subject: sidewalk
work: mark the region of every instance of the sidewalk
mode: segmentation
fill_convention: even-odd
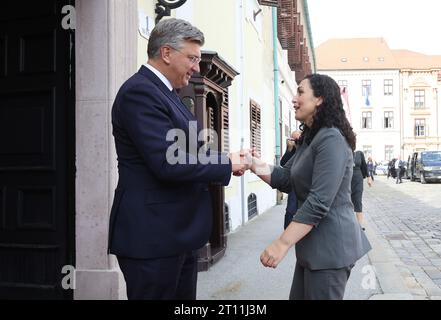
[[[288,300],[295,264],[295,253],[293,248],[276,269],[266,268],[261,265],[259,258],[261,253],[266,246],[279,236],[283,229],[284,212],[286,205],[282,204],[273,208],[249,221],[246,225],[228,235],[228,244],[225,256],[206,272],[200,272],[198,280],[198,300]],[[387,250],[383,249],[380,241],[374,241],[373,245],[377,253],[373,258],[379,263],[373,266],[377,269],[377,281],[365,283],[366,290],[362,287],[363,279],[372,268],[368,267],[363,268],[371,263],[367,255],[358,261],[351,274],[346,290],[344,299],[357,300],[366,300],[372,298],[379,299],[384,298],[397,299],[412,298],[404,289],[394,284],[399,283],[398,279],[393,277],[392,273],[399,274],[395,272],[388,261]],[[385,285],[386,291],[381,290]],[[373,236],[368,233],[369,237]]]
[[[371,300],[412,300],[414,299],[402,277],[401,277],[399,269],[396,267],[402,262],[399,258],[388,245],[386,241],[377,235],[371,228],[369,222],[366,227],[367,235],[373,249],[368,254],[368,256],[370,263],[374,268],[376,277],[381,289],[381,293],[378,293],[370,297]]]

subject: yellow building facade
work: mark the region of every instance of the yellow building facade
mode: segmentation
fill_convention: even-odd
[[[306,0],[189,0],[185,1],[145,0],[45,0],[37,6],[27,7],[15,2],[5,2],[0,11],[0,98],[5,107],[1,120],[12,138],[2,139],[0,161],[2,180],[0,187],[0,272],[3,276],[0,285],[0,298],[15,299],[122,299],[126,297],[124,280],[115,257],[107,253],[109,218],[118,177],[117,162],[111,122],[111,108],[120,86],[146,62],[149,33],[154,27],[159,5],[169,2],[183,4],[170,10],[171,16],[187,20],[204,32],[206,39],[202,63],[210,63],[221,76],[221,81],[214,76],[208,80],[219,90],[216,102],[225,110],[222,131],[224,150],[235,151],[255,145],[259,147],[264,160],[273,164],[285,150],[285,138],[296,126],[291,102],[301,77],[315,68]],[[215,231],[219,239],[225,239],[228,234],[275,204],[278,198],[277,193],[251,174],[247,172],[242,178],[233,177],[229,186],[218,190],[217,223]],[[216,253],[208,242],[201,257],[206,268],[220,257],[226,246],[225,240]]]

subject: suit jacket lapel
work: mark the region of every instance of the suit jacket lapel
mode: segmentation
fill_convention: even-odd
[[[170,91],[166,85],[152,72],[146,67],[142,66],[139,71],[139,73],[149,78],[161,91],[178,109],[189,121],[196,121],[196,119],[193,115],[184,104],[180,101],[178,96],[174,97],[174,93]]]

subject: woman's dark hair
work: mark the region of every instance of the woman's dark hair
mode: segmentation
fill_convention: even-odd
[[[356,144],[356,138],[352,128],[346,116],[343,106],[339,85],[330,76],[319,74],[312,74],[303,78],[309,80],[313,93],[316,98],[321,97],[323,100],[322,104],[317,108],[313,118],[313,122],[311,128],[307,127],[303,123],[300,127],[302,134],[299,142],[310,144],[315,136],[322,127],[334,127],[340,130],[340,131],[353,151],[355,150]]]

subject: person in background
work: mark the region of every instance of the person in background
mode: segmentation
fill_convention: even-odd
[[[372,159],[373,158],[369,156],[368,158],[367,165],[368,176],[371,177],[372,181],[374,181],[374,177],[376,164]]]
[[[388,171],[387,178],[388,180],[390,176],[391,177],[395,179],[396,177],[395,163],[397,159],[395,158],[394,158],[390,160],[388,164]]]
[[[301,135],[301,131],[293,131],[290,138],[287,139],[287,148],[285,152],[280,161],[280,165],[283,166],[294,156],[296,149],[296,144]],[[294,215],[297,210],[297,199],[294,191],[291,191],[288,195],[287,201],[287,205],[285,213],[284,222],[284,228],[285,230],[290,223]]]
[[[396,184],[401,184],[402,182],[402,178],[404,174],[405,168],[404,161],[401,160],[401,156],[398,156],[396,161],[394,165],[395,166],[396,176]]]

